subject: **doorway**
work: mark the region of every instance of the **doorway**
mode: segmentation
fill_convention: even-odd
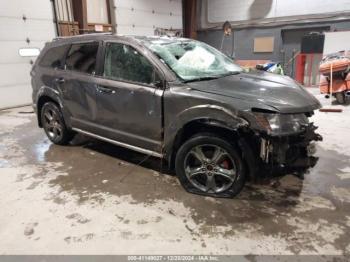
[[[296,57],[300,54],[302,38],[306,35],[312,32],[319,32],[319,33],[330,30],[330,27],[316,27],[314,28],[306,28],[288,29],[282,30],[281,34],[282,38],[282,43],[284,67],[286,75],[287,75],[295,79],[296,75]]]
[[[54,0],[54,9],[57,31],[58,36],[70,36],[79,34],[83,34],[99,32],[112,32],[112,16],[110,4],[111,2],[108,0]]]

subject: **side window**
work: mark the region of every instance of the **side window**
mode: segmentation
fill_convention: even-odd
[[[72,45],[66,58],[66,68],[69,70],[77,71],[90,74],[94,74],[95,72],[96,60],[98,48],[99,43],[85,43],[83,44],[74,44]]]
[[[43,57],[42,58],[39,64],[40,66],[56,68],[62,69],[64,67],[63,62],[64,57],[69,47],[69,45],[64,45],[62,46],[54,47],[47,50]]]
[[[124,44],[118,43],[108,43],[106,50],[104,68],[104,73],[103,75],[107,78],[117,80],[123,80],[140,83],[147,84],[154,83],[155,79],[159,79],[155,72],[153,65],[149,62],[147,58],[145,57],[132,47]]]

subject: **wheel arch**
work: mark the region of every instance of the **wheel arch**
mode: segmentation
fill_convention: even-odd
[[[174,168],[176,154],[181,145],[187,140],[193,136],[199,133],[213,133],[225,138],[233,142],[238,140],[239,136],[238,131],[239,126],[234,127],[232,126],[228,126],[224,121],[208,118],[198,118],[189,121],[182,126],[176,133],[172,142],[171,145],[168,145],[168,151],[167,158],[170,168]]]
[[[62,102],[55,90],[51,90],[50,88],[44,87],[42,88],[41,88],[39,92],[38,92],[36,105],[37,119],[39,128],[40,127],[42,127],[41,118],[41,111],[44,104],[48,102],[52,102],[56,104],[61,110],[63,107]]]
[[[165,119],[171,120],[165,122],[164,131],[163,153],[164,153],[167,160],[171,167],[173,167],[174,160],[174,156],[182,142],[190,137],[190,136],[202,131],[217,131],[223,134],[228,134],[236,131],[242,127],[249,126],[248,121],[238,115],[238,110],[231,110],[221,105],[209,104],[200,104],[187,108],[179,113],[174,117],[165,115]]]

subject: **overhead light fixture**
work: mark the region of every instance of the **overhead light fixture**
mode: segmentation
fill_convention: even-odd
[[[19,55],[22,57],[35,57],[39,55],[40,53],[40,49],[38,48],[20,48],[19,51]]]

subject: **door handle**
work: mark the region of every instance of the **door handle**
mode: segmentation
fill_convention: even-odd
[[[96,88],[98,92],[102,93],[111,94],[115,94],[116,92],[116,91],[109,88],[97,85]]]
[[[57,79],[56,77],[55,82],[59,84],[63,84],[65,81],[66,80],[62,77],[58,78]]]
[[[63,77],[59,77],[55,79],[55,82],[58,84],[63,84],[65,80],[64,79]]]

